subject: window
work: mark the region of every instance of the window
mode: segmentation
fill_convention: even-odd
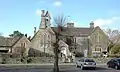
[[[23,43],[23,46],[26,47],[26,43]]]
[[[21,43],[21,47],[26,47],[26,43]]]
[[[120,62],[120,59],[116,60]]]
[[[22,48],[24,46],[22,42],[21,45]]]
[[[80,59],[79,62],[84,62],[84,59]]]
[[[95,48],[95,51],[101,51],[101,48]]]
[[[94,62],[94,60],[90,59],[86,59],[85,62]]]
[[[41,35],[40,38],[40,46],[43,46],[44,38],[43,37],[45,36]]]
[[[99,43],[100,41],[100,35],[99,37]]]
[[[48,21],[48,19],[45,20]]]
[[[76,38],[74,39],[75,41],[74,42],[76,43]]]

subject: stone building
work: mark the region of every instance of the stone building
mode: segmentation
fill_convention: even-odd
[[[94,26],[94,22],[90,22],[89,27],[74,27],[74,23],[66,23],[67,27],[64,27],[63,31],[60,34],[59,38],[65,42],[65,43],[69,45],[69,48],[70,52],[77,53],[81,53],[79,54],[84,55],[84,51],[88,50],[87,51],[88,54],[96,55],[100,55],[104,52],[107,52],[107,49],[109,38],[103,31],[99,26],[95,27]],[[48,11],[46,13],[43,9],[42,12],[41,16],[40,25],[38,31],[36,31],[36,27],[34,27],[34,36],[30,39],[32,40],[28,40],[27,37],[23,36],[14,38],[7,38],[1,37],[0,40],[0,52],[11,53],[18,53],[20,48],[25,47],[26,49],[26,54],[28,54],[28,50],[31,48],[37,51],[39,51],[38,54],[41,53],[46,53],[52,55],[54,54],[53,49],[54,48],[53,43],[57,42],[56,41],[56,34],[58,29],[56,28],[58,27],[51,27],[51,17]],[[68,44],[67,41],[68,37],[71,41],[71,44]]]
[[[69,38],[73,41],[72,42],[69,46],[70,51],[76,53],[76,52],[80,53],[84,55],[84,51],[87,50],[88,52],[88,54],[97,55],[95,54],[101,55],[101,53],[106,51],[107,53],[107,48],[109,39],[108,37],[99,26],[95,27],[94,26],[94,22],[89,23],[90,27],[74,27],[74,23],[67,23],[67,27],[64,27],[63,32],[61,32],[60,36],[61,40],[65,41],[66,43],[66,39]],[[52,42],[53,44],[56,40],[56,36],[55,35],[57,32],[57,27],[51,27],[51,21],[50,23],[51,18],[49,13],[47,10],[46,14],[44,10],[42,10],[41,19],[40,26],[38,31],[36,31],[36,27],[35,26],[34,34],[33,38],[31,40],[32,48],[38,50],[42,52],[53,54],[53,49]]]
[[[15,54],[21,54],[23,50],[24,51],[25,51],[25,54],[28,55],[28,52],[31,45],[31,43],[26,36],[22,36],[18,37],[11,37],[13,38],[9,37],[0,37],[0,53],[4,53]],[[23,49],[23,48],[24,48],[25,49]]]
[[[42,11],[41,18],[40,27],[39,25],[39,29],[40,30],[36,31],[36,26],[34,29],[34,35],[31,40],[31,48],[32,48],[39,51],[43,53],[46,53],[53,54],[53,48],[52,43],[56,42],[55,41],[55,34],[53,30],[51,29],[50,25],[51,25],[50,21],[51,19],[50,15],[48,11],[46,13],[43,9]]]

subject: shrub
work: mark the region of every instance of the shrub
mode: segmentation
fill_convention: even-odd
[[[112,58],[114,58],[112,57],[119,58],[120,56],[120,54],[112,54],[107,56]]]
[[[7,63],[6,59],[3,58],[2,60],[2,64],[6,64]]]
[[[117,46],[112,47],[111,52],[112,54],[116,54],[120,53],[120,45],[115,45]]]
[[[32,59],[30,58],[28,58],[27,61],[27,63],[32,63]]]
[[[91,58],[92,57],[91,54],[88,54],[88,58]]]

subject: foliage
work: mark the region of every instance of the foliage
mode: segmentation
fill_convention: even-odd
[[[27,61],[27,63],[32,63],[32,59],[30,58],[28,58]]]
[[[2,59],[2,64],[6,64],[7,62],[5,58]]]
[[[8,35],[11,37],[21,36],[25,34],[23,34],[17,30],[18,31],[13,31],[13,34]]]
[[[83,54],[79,52],[75,52],[75,57],[84,57],[84,55]]]
[[[111,54],[107,56],[112,58],[114,58],[112,57],[119,58],[120,56],[120,54]]]
[[[72,39],[71,38],[73,37],[68,37],[66,38],[66,42],[69,46],[70,45],[72,44]]]
[[[88,58],[91,58],[93,56],[90,54],[88,54]]]
[[[120,45],[115,45],[117,46],[112,47],[111,52],[113,54],[120,54]]]
[[[107,50],[108,52],[113,48],[115,44],[112,42],[108,45],[108,46]]]

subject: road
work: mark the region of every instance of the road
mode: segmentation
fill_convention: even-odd
[[[43,65],[39,66],[21,66],[23,67],[15,66],[17,67],[10,66],[8,67],[4,66],[0,66],[0,72],[52,72],[52,70],[53,66],[51,65]],[[103,65],[98,65],[96,69],[97,70],[89,70],[91,69],[82,70],[79,68],[77,68],[73,65],[61,65],[59,66],[60,68],[60,72],[120,72],[120,70],[116,70],[111,68],[107,68],[107,66]]]

